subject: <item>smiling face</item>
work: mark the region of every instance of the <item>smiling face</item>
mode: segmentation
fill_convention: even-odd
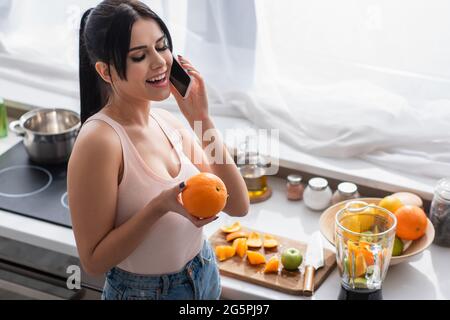
[[[130,43],[130,50],[127,57],[127,80],[120,79],[113,65],[111,67],[111,75],[115,89],[120,96],[135,99],[143,100],[160,101],[167,99],[170,95],[170,83],[169,78],[173,61],[173,57],[168,45],[168,41],[166,37],[156,21],[149,19],[139,19],[133,25]]]

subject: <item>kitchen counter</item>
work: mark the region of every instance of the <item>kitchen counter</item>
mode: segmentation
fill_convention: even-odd
[[[447,271],[450,264],[450,249],[433,245],[412,262],[390,267],[384,284],[383,291],[384,299],[450,299],[450,278]],[[284,180],[276,177],[269,177],[269,183],[272,187],[274,192],[271,198],[264,202],[251,205],[249,214],[245,217],[239,219],[243,225],[302,241],[307,241],[310,235],[318,229],[320,213],[307,209],[302,202],[291,202],[286,200],[284,190],[285,184]],[[77,257],[76,245],[72,230],[62,227],[0,210],[0,236],[24,242]],[[336,299],[340,288],[340,281],[337,267],[325,281],[312,298],[297,297],[227,277],[222,277],[223,298],[228,299]],[[217,230],[221,225],[231,223],[234,219],[222,213],[219,219],[205,227],[205,233],[208,237]],[[6,139],[0,140],[0,155],[20,140],[11,135]],[[323,238],[324,247],[332,249],[334,248]]]

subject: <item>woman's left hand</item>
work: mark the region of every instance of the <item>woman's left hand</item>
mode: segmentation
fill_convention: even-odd
[[[181,96],[171,83],[171,91],[177,102],[181,111],[193,129],[194,121],[203,121],[209,119],[208,102],[206,89],[204,81],[200,74],[192,65],[189,61],[178,55],[181,66],[188,72],[192,79],[191,89],[186,99]]]

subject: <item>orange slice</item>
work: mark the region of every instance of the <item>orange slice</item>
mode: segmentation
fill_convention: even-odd
[[[215,247],[215,253],[220,262],[230,258],[234,256],[236,252],[236,249],[232,246],[228,246],[220,245]]]
[[[355,277],[360,277],[364,275],[366,273],[367,267],[366,261],[364,256],[362,253],[358,253],[358,254],[355,258],[355,265],[353,265],[353,259],[349,259],[349,265],[350,269],[349,271],[350,275]],[[354,267],[354,272],[355,274],[353,275],[353,269]]]
[[[233,247],[235,248],[236,252],[237,255],[242,258],[246,255],[248,248],[247,243],[247,239],[245,238],[236,238],[233,243]]]
[[[226,236],[226,240],[228,241],[232,241],[238,238],[246,238],[248,237],[248,233],[243,231],[238,231],[236,232],[230,233]]]
[[[360,251],[364,256],[367,265],[369,266],[374,264],[374,256],[371,250],[370,249],[371,244],[368,242],[364,241],[360,241],[359,243]]]
[[[247,257],[250,264],[253,265],[264,264],[266,261],[265,256],[262,254],[258,252],[254,251],[247,251]]]
[[[274,256],[270,258],[265,267],[264,272],[265,273],[278,273],[279,267],[279,261],[278,256]]]
[[[268,234],[265,234],[264,237],[264,248],[270,249],[273,248],[277,247],[278,243],[277,239],[273,236]]]
[[[222,226],[221,229],[224,233],[231,233],[236,232],[240,230],[241,230],[241,225],[239,221],[238,221],[230,225]]]
[[[350,240],[347,241],[348,251],[348,260],[349,272],[350,276],[354,277],[358,277],[362,276],[366,272],[367,266],[367,261],[374,263],[373,262],[373,257],[372,253],[368,249],[364,247],[362,248],[354,242]]]
[[[357,244],[351,240],[347,240],[348,248],[348,253],[349,257],[353,257],[351,256],[358,257],[356,256],[361,255],[364,257],[366,265],[373,265],[374,263],[374,256],[370,249],[370,243],[369,243],[365,241],[361,241]]]
[[[247,243],[248,247],[252,247],[257,248],[261,247],[263,243],[261,237],[259,233],[255,232],[251,232],[248,237]]]

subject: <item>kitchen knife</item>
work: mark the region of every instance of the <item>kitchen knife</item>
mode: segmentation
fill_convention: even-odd
[[[314,289],[314,283],[315,271],[324,265],[323,246],[320,232],[316,231],[312,236],[308,244],[305,257],[305,264],[304,283],[303,287],[304,295],[308,296],[312,296]]]

